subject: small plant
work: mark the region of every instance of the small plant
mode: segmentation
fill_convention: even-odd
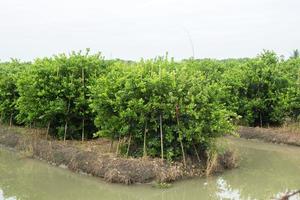
[[[153,185],[154,188],[163,189],[167,189],[172,187],[172,184],[170,183],[159,182],[155,182]]]

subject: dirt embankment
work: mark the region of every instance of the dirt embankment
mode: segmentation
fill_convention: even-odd
[[[154,181],[159,182],[170,182],[184,178],[206,175],[206,163],[195,165],[192,164],[185,168],[183,167],[182,163],[178,162],[168,163],[170,162],[161,162],[161,159],[126,158],[118,156],[112,153],[101,152],[97,151],[93,148],[83,148],[87,145],[75,145],[69,142],[65,143],[54,140],[50,141],[37,137],[32,134],[21,134],[9,129],[4,129],[0,127],[0,144],[14,149],[23,153],[28,156],[47,161],[47,162],[57,166],[64,166],[73,171],[85,173],[98,177],[104,178],[105,181],[116,183],[130,184],[137,183],[146,183]],[[225,169],[236,167],[236,158],[234,152],[229,151],[224,154],[216,157],[218,158],[214,161],[213,166],[209,165],[210,169],[210,173],[214,173],[219,172]]]
[[[238,133],[242,138],[251,139],[257,139],[262,140],[266,142],[279,143],[291,145],[300,146],[300,133],[291,131],[289,129],[285,128],[270,128],[250,127],[239,127]]]

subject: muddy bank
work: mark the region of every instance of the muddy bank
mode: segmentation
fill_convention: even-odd
[[[284,128],[270,128],[250,127],[239,127],[238,132],[241,138],[252,139],[256,139],[261,140],[267,142],[282,144],[294,145],[295,146],[300,146],[300,134],[291,132]]]
[[[161,162],[161,159],[126,158],[118,156],[112,153],[101,153],[92,149],[83,149],[77,146],[55,140],[49,141],[43,139],[32,134],[21,134],[9,129],[4,129],[0,127],[0,144],[23,153],[24,155],[38,159],[40,159],[57,166],[63,166],[73,171],[89,174],[98,177],[103,178],[106,182],[129,184],[137,183],[162,182],[170,182],[186,178],[205,175],[207,172],[206,170],[209,166],[209,173],[213,174],[231,168],[236,167],[236,160],[235,153],[231,151],[228,151],[221,155],[218,155],[213,164],[211,164],[207,167],[207,163],[197,164],[191,164],[186,168],[179,162]]]

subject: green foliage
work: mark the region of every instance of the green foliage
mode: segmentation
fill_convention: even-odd
[[[290,59],[282,64],[281,69],[282,67],[282,76],[288,81],[288,85],[285,92],[281,95],[281,105],[286,112],[286,115],[294,120],[300,120],[300,60],[299,56],[296,60],[295,58]]]
[[[1,63],[0,66],[0,106],[1,122],[8,122],[11,126],[14,122],[16,116],[18,112],[16,108],[16,103],[18,99],[19,95],[17,90],[16,83],[17,80],[21,71],[29,65],[29,63],[21,63],[17,60],[12,59],[11,62]]]
[[[241,119],[244,124],[257,126],[274,125],[279,125],[283,123],[286,117],[294,113],[295,115],[299,115],[299,107],[292,105],[299,105],[298,100],[299,96],[296,91],[299,91],[299,85],[295,84],[297,79],[296,75],[300,65],[299,60],[289,60],[285,61],[278,58],[274,52],[265,51],[256,58],[252,59],[245,63],[238,63],[224,73],[222,82],[227,87],[227,91],[224,100],[230,109],[242,117]]]
[[[90,137],[93,129],[93,118],[88,105],[89,92],[88,87],[91,83],[92,77],[102,73],[105,67],[105,63],[99,54],[93,55],[88,55],[88,51],[84,54],[81,52],[74,52],[68,56],[63,54],[51,58],[37,59],[28,70],[24,71],[17,82],[18,89],[20,96],[17,102],[17,107],[19,111],[17,118],[20,123],[30,124],[35,123],[45,126],[50,122],[56,133],[60,136],[62,135],[62,127],[67,126],[71,133],[70,137],[75,138],[79,138],[83,130],[87,129]]]
[[[172,160],[182,158],[185,164],[185,155],[196,156],[214,147],[215,139],[231,132],[236,124],[255,126],[281,125],[287,119],[300,120],[300,60],[298,51],[294,51],[294,55],[290,58],[285,60],[271,51],[265,51],[254,58],[250,58],[219,60],[207,59],[199,60],[193,59],[183,60],[179,62],[162,57],[152,60],[142,60],[138,62],[117,60],[104,60],[100,54],[90,55],[88,50],[84,52],[73,52],[69,55],[62,54],[48,58],[37,59],[31,63],[22,63],[16,60],[0,64],[0,108],[1,122],[10,124],[31,125],[47,128],[53,136],[62,139],[82,139],[96,137],[106,137],[118,142],[117,153],[136,156],[146,156],[161,157],[168,160]]]
[[[232,131],[233,127],[230,120],[235,114],[225,109],[223,104],[218,101],[218,94],[222,90],[214,83],[209,83],[202,72],[191,71],[184,65],[182,66],[162,58],[148,61],[142,61],[133,65],[126,65],[119,63],[109,68],[107,73],[97,79],[95,85],[90,88],[92,93],[91,106],[96,115],[95,124],[101,130],[98,134],[108,136],[113,139],[125,137],[133,142],[132,152],[138,153],[142,151],[142,145],[144,140],[146,140],[148,155],[155,156],[159,156],[161,151],[160,116],[162,119],[162,124],[164,155],[170,160],[186,153],[192,154],[193,152],[189,152],[193,145],[204,147],[213,139],[221,136]],[[184,153],[182,152],[181,143],[183,144]],[[145,128],[147,132],[145,136]]]

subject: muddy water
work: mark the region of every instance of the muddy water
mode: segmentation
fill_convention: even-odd
[[[199,178],[178,182],[172,188],[166,189],[159,189],[153,188],[149,185],[143,185],[125,186],[105,183],[100,180],[95,178],[73,173],[67,170],[50,166],[42,162],[29,159],[21,158],[14,153],[0,149],[0,200],[108,200],[178,200],[223,199],[270,199],[278,194],[287,190],[291,190],[300,189],[300,148],[281,145],[276,145],[253,141],[249,141],[241,139],[234,139],[230,142],[239,149],[242,158],[239,169],[228,171],[220,175],[208,178]],[[298,196],[293,199],[300,199]]]

